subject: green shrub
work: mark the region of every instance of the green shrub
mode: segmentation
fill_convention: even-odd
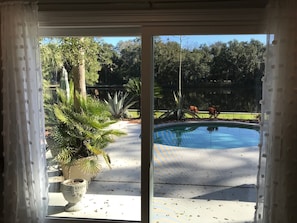
[[[106,104],[90,97],[85,98],[81,97],[78,100],[80,105],[79,110],[75,109],[72,95],[68,100],[65,96],[65,91],[61,90],[56,90],[59,98],[59,102],[53,105],[53,111],[55,118],[55,122],[56,122],[51,131],[51,143],[50,148],[55,155],[53,160],[65,165],[70,165],[81,158],[95,156],[95,157],[102,156],[109,167],[110,167],[110,157],[103,149],[111,142],[113,142],[113,137],[125,134],[119,131],[108,128],[111,124],[115,123],[115,121],[111,121],[111,115]],[[94,167],[96,171],[100,165],[96,159],[86,159],[90,161],[83,162],[83,168],[92,173],[91,167]],[[73,89],[71,94],[73,95]]]

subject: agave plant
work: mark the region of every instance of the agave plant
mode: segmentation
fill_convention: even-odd
[[[117,119],[122,118],[126,118],[129,116],[128,109],[136,103],[136,101],[133,101],[133,97],[128,98],[129,94],[127,93],[128,92],[124,93],[121,91],[117,91],[119,92],[115,92],[114,96],[112,97],[110,93],[108,93],[108,100],[105,100],[105,103],[108,105],[110,113],[111,113],[113,117]]]
[[[80,110],[75,110],[73,96],[68,99],[65,95],[65,91],[59,89],[57,93],[59,97],[59,102],[53,105],[53,110],[56,120],[56,122],[51,132],[51,143],[50,148],[54,156],[54,160],[63,165],[70,165],[74,164],[79,165],[84,172],[89,173],[98,173],[101,168],[99,157],[103,157],[106,164],[110,167],[111,162],[109,156],[104,149],[108,144],[114,140],[114,136],[119,136],[124,134],[123,132],[109,128],[108,127],[116,121],[111,121],[111,115],[106,104],[90,97],[85,98],[81,97],[78,98],[80,106]],[[72,90],[72,96],[73,94],[73,88]],[[86,159],[80,159],[82,158],[88,158]]]
[[[179,121],[185,119],[187,114],[192,117],[195,118],[199,118],[199,117],[196,113],[189,110],[183,108],[183,99],[181,94],[179,93],[173,92],[174,99],[175,103],[176,106],[172,109],[169,110],[160,116],[159,119],[168,120],[175,120]]]

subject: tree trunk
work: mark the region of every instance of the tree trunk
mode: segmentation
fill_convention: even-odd
[[[79,60],[78,63],[78,67],[75,68],[74,83],[74,105],[77,110],[78,110],[80,106],[79,102],[78,97],[81,97],[86,98],[87,94],[86,93],[85,72],[85,59],[84,50],[82,46],[79,50],[79,54],[78,56]],[[83,47],[84,37],[80,38],[81,44]]]

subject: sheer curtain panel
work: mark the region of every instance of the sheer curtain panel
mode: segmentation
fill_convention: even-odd
[[[38,39],[38,30],[37,5],[33,3],[27,3],[20,1],[8,1],[0,4],[1,22],[1,47],[3,82],[2,90],[3,102],[3,122],[4,166],[4,192],[3,190],[4,203],[3,214],[5,223],[15,223],[19,222],[34,223],[42,223],[47,212],[47,181],[45,151],[43,106],[41,70],[39,58]]]
[[[266,64],[266,71],[263,80],[263,92],[261,124],[262,130],[262,141],[260,145],[260,170],[258,176],[258,197],[257,208],[255,217],[257,223],[288,223],[297,222],[297,160],[297,0],[271,0],[267,11],[269,38],[267,47]]]

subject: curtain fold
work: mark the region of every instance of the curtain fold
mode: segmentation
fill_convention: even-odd
[[[47,205],[48,201],[47,192],[48,187],[45,152],[44,123],[41,67],[40,62],[38,38],[38,16],[37,5],[34,3],[8,1],[0,4],[1,22],[1,45],[3,81],[2,91],[3,97],[3,120],[4,168],[4,204],[3,215],[6,223],[24,222],[29,223],[42,223],[47,212]]]
[[[263,90],[261,130],[260,157],[258,179],[258,199],[256,207],[255,222],[262,223],[288,223],[297,222],[297,217],[296,213],[297,207],[297,116],[297,2],[294,0],[271,0],[267,10],[267,22],[268,38],[265,73],[263,80]]]

